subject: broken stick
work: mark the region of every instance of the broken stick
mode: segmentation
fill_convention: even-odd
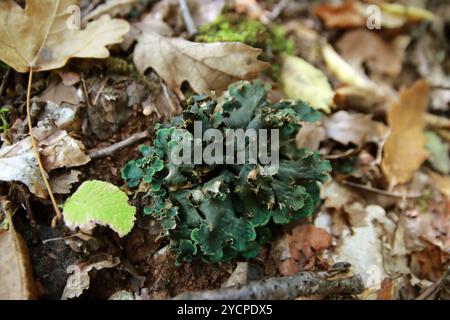
[[[182,293],[174,298],[176,300],[277,300],[281,299],[286,300],[291,300],[301,296],[306,297],[320,294],[333,295],[345,295],[358,294],[362,292],[364,288],[362,278],[358,275],[341,278],[331,277],[324,272],[317,273],[313,272],[303,272],[294,276],[286,277],[274,277],[259,281],[251,282],[247,285],[206,291]]]
[[[89,151],[88,153],[91,159],[97,159],[106,157],[111,156],[115,153],[127,147],[131,146],[148,138],[150,135],[148,131],[144,131],[142,132],[136,133],[124,140],[107,147],[100,149],[94,149]]]

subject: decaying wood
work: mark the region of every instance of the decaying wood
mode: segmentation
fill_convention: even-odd
[[[186,292],[174,298],[176,300],[276,300],[281,299],[285,300],[294,299],[301,296],[308,297],[320,294],[333,295],[345,295],[358,294],[362,292],[364,288],[362,279],[359,275],[355,275],[342,277],[334,277],[325,272],[303,272],[294,276],[286,277],[276,277],[270,278],[260,281],[251,282],[246,285],[199,292]]]
[[[0,230],[0,300],[26,300],[35,298],[35,289],[31,266],[26,245],[20,234],[15,231],[9,209],[10,203],[5,200],[1,200],[1,206],[9,220],[9,230]]]

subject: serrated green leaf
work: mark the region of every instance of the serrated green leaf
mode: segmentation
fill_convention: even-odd
[[[65,203],[63,209],[64,220],[66,225],[70,228],[92,229],[96,224],[108,226],[122,237],[129,233],[134,225],[136,208],[128,204],[128,196],[117,187],[109,183],[96,180],[84,182],[70,198]]]

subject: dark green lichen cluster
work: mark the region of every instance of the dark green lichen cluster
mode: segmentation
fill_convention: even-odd
[[[201,26],[197,35],[194,41],[201,42],[242,42],[253,47],[262,49],[260,60],[272,63],[272,77],[277,81],[280,71],[280,61],[282,53],[290,54],[294,54],[294,43],[286,37],[284,28],[273,24],[264,24],[257,20],[240,19],[232,16],[221,16],[212,23]]]
[[[282,101],[273,105],[267,101],[268,88],[257,82],[232,86],[220,100],[210,96],[192,96],[182,116],[174,118],[170,124],[158,125],[155,138],[152,146],[141,146],[142,158],[131,161],[122,169],[122,175],[132,189],[139,186],[139,191],[144,193],[142,199],[146,205],[145,214],[151,215],[161,222],[164,237],[170,240],[171,247],[178,256],[178,263],[199,257],[208,262],[226,261],[235,257],[252,258],[257,256],[261,245],[266,244],[271,237],[270,224],[287,224],[311,214],[319,202],[320,182],[324,182],[330,169],[328,161],[321,160],[317,152],[296,148],[295,138],[301,127],[300,121],[318,121],[320,114],[301,101]],[[185,138],[194,144],[194,121],[201,121],[203,130],[214,128],[224,133],[228,129],[279,129],[279,166],[277,172],[269,170],[259,162],[255,164],[185,164],[177,165],[173,163],[171,153]],[[201,147],[205,148],[214,141],[203,140]],[[177,129],[185,129],[185,135],[174,134]]]

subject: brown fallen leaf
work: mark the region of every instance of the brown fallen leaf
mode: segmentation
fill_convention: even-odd
[[[80,82],[81,78],[79,73],[74,72],[70,71],[62,71],[58,72],[58,74],[60,77],[64,85],[69,87],[75,85]]]
[[[447,254],[443,252],[438,248],[428,244],[426,249],[419,252],[412,253],[411,258],[411,269],[414,274],[418,277],[422,279],[427,279],[432,281],[436,281],[442,276],[446,269],[445,262]]]
[[[143,73],[147,68],[151,67],[175,90],[179,91],[179,88],[184,81],[188,81],[193,90],[199,93],[213,90],[220,92],[224,90],[232,83],[243,79],[248,80],[256,78],[261,71],[270,65],[257,59],[261,51],[241,43],[236,42],[200,43],[191,42],[180,38],[170,38],[161,36],[155,33],[145,33],[139,40],[134,52],[134,61],[139,71]]]
[[[61,83],[50,85],[45,91],[39,98],[44,101],[50,101],[54,103],[59,105],[63,102],[67,102],[75,105],[79,104],[80,100],[78,95],[77,90],[73,85],[69,86],[64,85],[61,81]]]
[[[314,12],[317,16],[323,20],[325,24],[328,28],[345,28],[362,27],[366,25],[366,19],[356,1],[347,1],[340,4],[336,4],[324,3],[315,7]]]
[[[279,265],[279,269],[282,274],[286,276],[296,274],[301,268],[302,270],[309,269],[314,266],[316,259],[316,254],[319,254],[323,250],[332,246],[332,236],[324,229],[316,227],[313,225],[301,225],[293,229],[292,234],[288,234],[286,238],[289,245],[290,253],[288,259],[284,259]]]
[[[362,70],[364,62],[366,63],[369,69],[373,72],[394,77],[400,73],[402,66],[402,62],[398,57],[396,53],[395,48],[392,44],[386,42],[376,33],[365,30],[352,30],[344,34],[338,41],[336,45],[344,59],[349,62],[354,66]]]
[[[394,300],[394,282],[391,278],[387,277],[382,281],[380,290],[377,293],[377,300]]]
[[[30,261],[28,254],[28,250],[24,241],[20,234],[15,231],[9,211],[10,202],[2,199],[1,203],[2,211],[7,212],[9,223],[9,231],[0,229],[0,300],[27,300],[36,298],[36,294]]]
[[[84,290],[88,289],[90,285],[90,281],[89,272],[94,269],[99,270],[106,268],[112,268],[116,266],[120,263],[120,259],[116,257],[110,255],[106,255],[103,260],[93,263],[89,264],[83,263],[71,265],[67,268],[67,272],[71,274],[67,279],[66,285],[63,292],[61,299],[64,300],[75,298],[81,295]]]
[[[73,184],[79,181],[79,177],[81,174],[81,172],[76,170],[72,170],[68,173],[63,173],[50,177],[50,183],[53,191],[58,194],[68,194],[71,192],[71,188]]]
[[[105,46],[111,44],[120,43],[123,37],[129,30],[129,25],[125,20],[112,19],[108,16],[103,16],[99,19],[88,24],[85,30],[77,30],[75,25],[69,24],[73,21],[69,7],[78,4],[78,0],[27,0],[25,10],[13,0],[0,1],[0,59],[19,72],[27,72],[32,68],[35,72],[60,68],[71,58],[105,58],[109,56],[109,52]]]
[[[42,150],[40,152],[44,166],[47,171],[51,171],[55,169],[66,167],[73,167],[83,165],[89,162],[90,160],[89,156],[85,152],[85,148],[82,142],[73,138],[65,131],[60,130],[40,141],[39,146]]]
[[[298,133],[296,137],[296,142],[297,148],[302,149],[300,148],[305,148],[313,150],[318,150],[321,142],[325,140],[326,136],[325,130],[324,130],[323,126],[319,125],[320,124],[312,123],[305,122],[301,124],[302,128]]]
[[[411,86],[401,91],[399,100],[393,103],[390,108],[387,115],[387,119],[391,132],[384,146],[383,152],[382,169],[384,173],[391,185],[402,184],[409,182],[412,178],[414,174],[428,157],[428,153],[425,147],[426,143],[426,138],[424,134],[425,124],[425,115],[428,106],[429,90],[427,82],[423,80],[418,80]]]
[[[375,143],[383,141],[387,135],[388,129],[383,123],[372,120],[372,116],[360,113],[352,113],[342,110],[335,113],[330,117],[324,118],[323,123],[328,137],[345,145],[352,143],[357,146],[361,146],[368,142],[375,142]]]
[[[47,194],[46,188],[33,153],[30,136],[10,146],[3,146],[0,150],[0,181],[19,181],[27,185],[32,193],[41,198],[46,198]],[[51,134],[37,139],[40,152],[46,170],[52,170],[57,168],[79,166],[87,163],[91,160],[84,152],[84,145],[79,141],[69,136],[66,131],[59,130]]]

